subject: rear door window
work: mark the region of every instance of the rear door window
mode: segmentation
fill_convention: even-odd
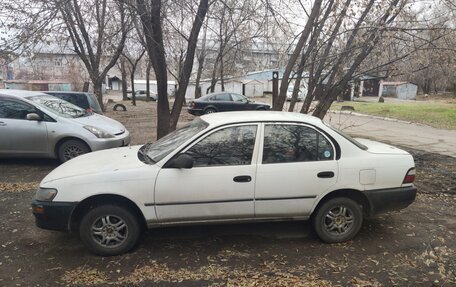
[[[215,95],[212,97],[211,98],[212,101],[232,101],[230,94],[226,93],[222,93],[224,94],[219,94]]]
[[[286,124],[272,125],[274,124],[265,125],[264,136],[264,141],[263,156],[262,160],[263,164],[277,163],[296,162],[317,161],[330,160],[334,159],[334,150],[332,145],[326,137],[314,129],[306,126]]]

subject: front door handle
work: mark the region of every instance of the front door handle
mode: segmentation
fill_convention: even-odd
[[[250,182],[252,178],[251,177],[251,176],[244,175],[242,176],[237,176],[233,178],[234,182]]]
[[[0,126],[6,126],[7,124],[3,122],[0,122]]]
[[[316,175],[320,178],[330,178],[334,177],[334,172],[330,171],[322,171],[324,172],[320,172]]]

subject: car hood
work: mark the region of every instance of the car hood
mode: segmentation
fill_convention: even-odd
[[[368,148],[367,151],[371,153],[378,154],[396,154],[405,155],[409,154],[409,153],[403,150],[390,145],[370,140],[366,139],[358,138],[355,140],[364,145]]]
[[[126,131],[125,127],[122,124],[117,121],[102,115],[96,114],[92,114],[92,115],[84,117],[76,118],[74,118],[74,120],[84,126],[88,125],[94,127],[103,129],[103,130],[112,134],[120,134]]]
[[[57,180],[70,177],[74,177],[86,175],[91,175],[120,170],[125,170],[143,167],[146,164],[139,160],[137,155],[140,145],[137,146],[117,148],[93,152],[79,156],[66,162],[55,169],[44,178],[41,183],[42,184],[48,183]]]

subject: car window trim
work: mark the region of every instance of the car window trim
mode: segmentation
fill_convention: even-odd
[[[201,141],[205,138],[218,131],[219,130],[229,127],[255,125],[257,126],[257,131],[256,129],[254,148],[252,153],[252,157],[250,165],[256,164],[258,160],[259,148],[259,140],[262,135],[259,131],[261,130],[260,123],[261,122],[253,121],[252,122],[232,123],[222,125],[212,128],[195,138],[190,142],[180,149],[169,158],[163,166],[163,168],[169,168],[171,161],[178,155],[185,152],[192,147]],[[222,166],[212,166],[215,167],[224,167]],[[229,165],[232,167],[237,165]],[[200,168],[202,167],[194,167],[196,168]],[[204,169],[208,167],[203,167]]]
[[[166,157],[156,163],[162,166],[162,168],[168,168],[168,165],[173,158],[184,150],[191,145],[192,145],[198,140],[209,133],[217,129],[228,126],[233,125],[233,123],[224,124],[211,128],[210,128],[201,134],[197,136],[183,147],[173,154],[170,154]],[[340,146],[334,138],[327,132],[319,127],[314,125],[310,123],[305,123],[298,121],[274,121],[274,123],[292,123],[305,124],[314,128],[319,131],[327,137],[335,148],[335,160],[339,160],[341,157],[341,150]],[[254,124],[271,123],[271,121],[243,121],[235,124],[235,125],[248,124]],[[262,130],[260,127],[261,133],[256,136],[260,136],[261,140],[264,135]],[[262,146],[258,146],[258,148],[262,148]],[[164,164],[160,163],[164,160]],[[257,160],[259,155],[257,154]],[[262,145],[263,140],[260,144]]]

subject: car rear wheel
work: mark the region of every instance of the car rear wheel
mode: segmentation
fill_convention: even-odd
[[[361,208],[357,202],[345,197],[338,197],[329,200],[322,205],[318,210],[313,220],[314,229],[322,241],[329,243],[335,243],[347,241],[353,238],[359,231],[362,225],[363,220],[363,216]]]
[[[204,112],[204,114],[209,114],[214,113],[217,111],[215,109],[211,108],[207,108]]]
[[[103,256],[110,256],[119,255],[129,251],[135,246],[139,239],[140,233],[140,227],[137,218],[127,209],[123,207],[115,205],[101,205],[89,211],[82,219],[79,230],[81,239],[88,249],[95,254]]]
[[[83,141],[74,139],[69,139],[71,140],[67,140],[61,144],[60,145],[58,149],[58,156],[60,160],[60,161],[65,162],[80,155],[87,153],[91,151],[89,146],[85,143]]]

